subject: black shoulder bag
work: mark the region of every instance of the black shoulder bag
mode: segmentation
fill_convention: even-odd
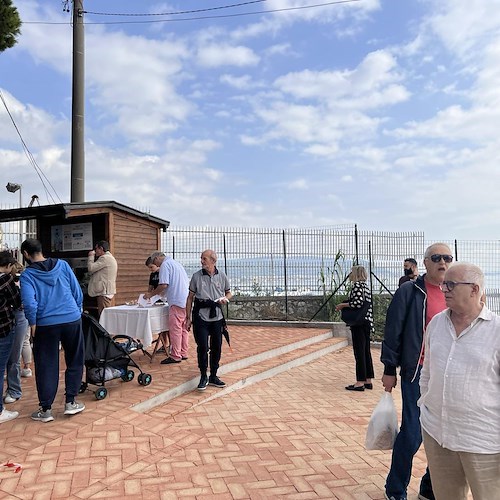
[[[346,307],[341,309],[341,317],[342,321],[346,323],[347,326],[358,326],[363,324],[367,321],[366,319],[366,315],[369,309],[371,303],[365,299],[363,304],[360,308],[356,308]],[[367,293],[363,289],[363,294]]]

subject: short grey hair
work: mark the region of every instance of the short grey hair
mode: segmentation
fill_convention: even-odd
[[[350,274],[350,280],[353,282],[362,281],[366,281],[368,276],[368,274],[364,266],[358,265],[353,265]]]
[[[443,246],[447,247],[450,253],[450,255],[453,255],[449,246],[447,243],[439,242],[437,242],[432,244],[428,247],[427,248],[424,253],[424,259],[429,257],[434,254],[434,248],[438,246]]]
[[[155,259],[162,257],[165,257],[165,253],[164,253],[160,251],[156,251],[151,254],[148,260],[151,259],[151,263],[154,263]]]
[[[453,269],[458,270],[462,272],[463,280],[467,282],[473,283],[479,286],[480,290],[480,295],[484,294],[485,282],[484,273],[478,266],[471,263],[463,262],[458,262],[451,264],[448,270]]]

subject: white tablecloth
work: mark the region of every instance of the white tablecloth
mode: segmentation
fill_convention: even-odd
[[[129,336],[140,340],[145,348],[149,347],[152,343],[154,334],[158,334],[162,332],[168,331],[168,323],[169,305],[143,307],[122,305],[103,309],[99,321],[109,334],[116,335],[120,334]]]

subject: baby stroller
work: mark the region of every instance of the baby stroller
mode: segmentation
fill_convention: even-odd
[[[79,393],[82,393],[87,390],[89,383],[99,387],[94,393],[97,400],[101,400],[107,397],[107,389],[103,386],[110,380],[120,378],[123,382],[128,382],[134,379],[136,373],[128,367],[130,366],[137,368],[140,372],[137,380],[140,385],[147,386],[152,382],[152,375],[143,372],[137,363],[131,358],[130,354],[138,349],[142,349],[142,345],[131,337],[123,335],[112,336],[100,325],[96,319],[89,314],[84,312],[82,316],[82,326],[85,345],[85,380],[81,385]]]

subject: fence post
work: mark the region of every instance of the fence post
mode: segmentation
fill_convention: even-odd
[[[374,322],[375,314],[375,307],[373,291],[372,269],[372,261],[373,257],[372,252],[372,243],[370,239],[368,242],[368,259],[370,283],[370,297],[372,305],[372,319]],[[373,322],[372,325],[374,324]]]
[[[284,277],[285,299],[285,320],[288,321],[288,296],[287,289],[288,291],[287,274],[287,264],[286,245],[285,230],[282,231],[283,248],[283,252],[284,272]]]
[[[358,238],[358,233],[357,224],[355,224],[355,264],[358,265],[359,265],[359,255]]]
[[[458,261],[458,243],[456,239],[454,240],[455,260],[456,261]]]
[[[175,261],[175,235],[173,235],[172,238],[172,257]]]
[[[226,237],[224,232],[223,234],[223,245],[224,265],[224,271],[227,277],[228,274],[227,267],[227,260],[226,241]],[[229,305],[230,304],[226,303],[226,317],[229,318]]]
[[[223,246],[224,264],[224,271],[227,277],[228,272],[227,269],[227,261],[226,242],[226,237],[224,232],[223,234]]]

